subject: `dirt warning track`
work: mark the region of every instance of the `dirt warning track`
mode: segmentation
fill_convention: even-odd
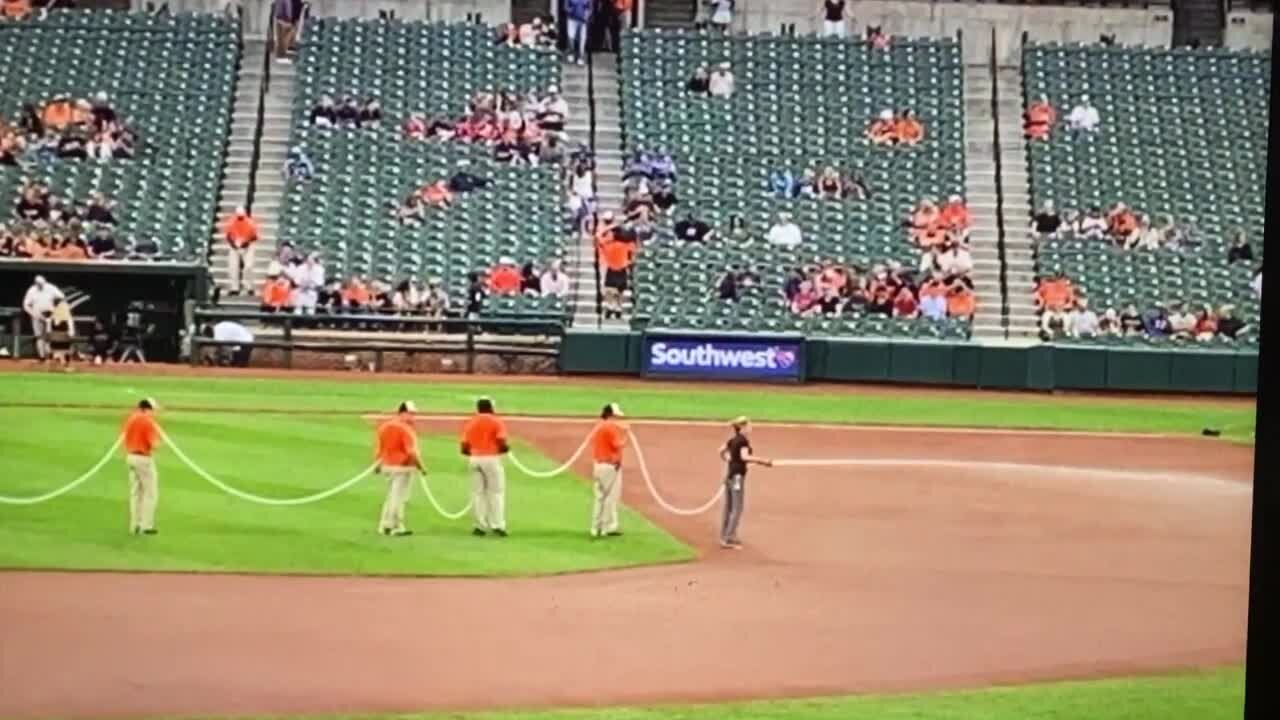
[[[714,546],[717,509],[696,518],[675,518],[657,508],[629,460],[624,500],[701,550],[701,561],[684,565],[540,579],[500,580],[368,579],[66,573],[0,573],[0,716],[27,718],[195,714],[364,712],[628,703],[929,689],[1153,671],[1242,661],[1245,633],[1252,449],[1201,439],[1139,438],[761,427],[754,438],[759,453],[775,457],[924,459],[924,466],[774,468],[749,477],[741,553]],[[714,452],[725,431],[714,426],[645,424],[636,428],[659,488],[674,503],[693,507],[710,497],[721,470]],[[512,420],[511,431],[558,459],[577,448],[591,422]],[[455,432],[457,421],[426,420],[423,429]],[[1056,470],[1059,465],[1126,471],[1094,474]],[[519,512],[512,510],[510,542],[519,542]],[[1009,463],[998,469],[966,462]]]

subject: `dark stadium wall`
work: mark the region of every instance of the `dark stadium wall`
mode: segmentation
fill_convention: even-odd
[[[312,16],[350,18],[358,17],[377,18],[380,11],[394,11],[397,17],[407,21],[436,20],[463,21],[478,14],[485,23],[492,25],[508,22],[512,6],[509,0],[309,0]],[[224,12],[230,7],[238,6],[244,9],[244,29],[247,37],[256,38],[265,37],[269,26],[271,0],[165,0],[172,10],[180,12]],[[143,7],[149,0],[132,0],[134,7]]]

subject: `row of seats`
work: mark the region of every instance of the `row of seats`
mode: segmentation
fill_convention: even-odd
[[[42,19],[0,24],[0,116],[15,119],[25,103],[38,105],[61,93],[84,99],[104,92],[119,116],[138,132],[137,156],[101,164],[90,161],[56,159],[24,168],[0,167],[0,203],[11,203],[24,176],[43,181],[58,195],[81,203],[97,190],[117,199],[120,239],[156,239],[162,254],[191,258],[202,257],[213,224],[239,56],[236,28],[228,19],[211,14],[155,17],[140,13],[54,10]]]
[[[1102,116],[1100,131],[1093,135],[1073,134],[1057,127],[1048,142],[1029,143],[1031,190],[1036,207],[1051,199],[1061,210],[1104,208],[1121,201],[1159,222],[1166,217],[1193,230],[1194,242],[1176,249],[1124,251],[1103,242],[1064,237],[1041,243],[1036,254],[1040,273],[1064,272],[1099,310],[1133,304],[1143,309],[1157,302],[1181,301],[1201,305],[1233,304],[1242,318],[1256,328],[1260,306],[1248,285],[1256,266],[1227,264],[1227,250],[1233,236],[1243,230],[1252,240],[1257,261],[1261,264],[1264,211],[1266,127],[1270,82],[1270,53],[1218,49],[1168,50],[1090,45],[1028,44],[1024,50],[1025,90],[1028,104],[1045,95],[1065,114],[1086,94]]]
[[[542,92],[559,82],[559,61],[553,51],[495,46],[489,28],[472,24],[389,22],[325,18],[313,21],[300,49],[292,144],[303,146],[317,168],[313,181],[289,184],[282,209],[282,238],[304,250],[320,250],[333,277],[361,274],[391,282],[410,276],[440,278],[452,297],[465,298],[470,271],[486,271],[503,256],[542,263],[563,255],[565,234],[558,171],[551,167],[514,167],[494,163],[490,148],[458,143],[427,143],[406,141],[401,130],[410,113],[461,115],[476,91]],[[424,224],[403,226],[390,213],[413,190],[461,171],[494,180],[492,186],[459,196],[453,208],[428,210]],[[310,127],[309,111],[324,94],[338,98],[349,94],[358,98],[378,98],[385,116],[379,130],[341,130]],[[492,297],[485,313],[516,314],[564,314],[564,303],[554,299],[532,300]]]
[[[964,130],[961,56],[955,40],[902,40],[889,51],[873,51],[863,43],[844,40],[782,37],[729,38],[692,32],[636,31],[625,35],[620,64],[623,133],[626,150],[661,150],[672,154],[679,169],[676,217],[660,222],[657,239],[640,254],[635,272],[636,324],[676,328],[713,328],[743,330],[794,330],[833,335],[892,334],[925,337],[964,337],[962,324],[899,321],[885,318],[800,319],[792,315],[780,296],[785,266],[830,258],[862,266],[895,261],[914,268],[919,254],[900,224],[922,197],[941,199],[964,191]],[[671,248],[671,223],[689,213],[725,231],[735,215],[760,236],[785,209],[804,232],[804,245],[788,264],[767,244],[726,241],[725,248]],[[782,199],[768,193],[769,172],[786,168],[796,173],[828,164],[863,175],[872,193],[870,201]],[[925,125],[925,142],[913,148],[871,147],[863,137],[869,122],[883,109],[913,110]],[[745,301],[708,308],[706,300],[727,264],[753,267],[761,274],[764,285]],[[730,98],[710,98],[686,92],[685,84],[696,69],[724,62],[731,63],[736,89]]]

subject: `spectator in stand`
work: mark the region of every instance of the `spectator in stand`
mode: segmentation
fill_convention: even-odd
[[[1075,132],[1094,133],[1099,129],[1101,121],[1099,112],[1092,104],[1089,97],[1085,95],[1081,99],[1080,103],[1073,109],[1066,119],[1068,127]]]
[[[1069,319],[1068,321],[1069,312],[1065,309],[1044,309],[1039,316],[1040,339],[1045,342],[1050,342],[1067,334]]]
[[[1107,231],[1113,241],[1119,246],[1125,249],[1131,249],[1135,247],[1140,236],[1140,229],[1136,215],[1128,206],[1121,202],[1115,205],[1106,215]]]
[[[425,114],[421,113],[411,113],[405,123],[403,130],[406,137],[411,140],[424,141],[428,139],[429,135],[428,123]]]
[[[1076,293],[1070,280],[1060,273],[1054,276],[1041,278],[1038,283],[1033,299],[1036,310],[1062,312],[1076,303]]]
[[[652,197],[654,205],[660,213],[667,216],[671,215],[675,205],[679,202],[674,189],[674,184],[670,181],[665,179],[661,179],[656,182],[652,192]]]
[[[587,46],[593,12],[593,0],[565,0],[566,32],[566,43],[573,61],[579,65],[584,65],[587,53]]]
[[[841,199],[842,186],[840,173],[832,166],[826,165],[818,176],[815,183],[815,190],[818,197],[826,199]]]
[[[260,237],[258,225],[244,207],[238,207],[231,218],[224,225],[223,234],[228,246],[228,274],[231,279],[231,296],[238,296],[246,287],[252,288],[252,273],[254,261],[254,248]]]
[[[272,0],[272,12],[274,35],[275,58],[277,62],[287,64],[291,62],[288,53],[292,50],[296,36],[297,25],[301,18],[303,7],[302,0]]]
[[[789,303],[799,291],[801,286],[806,280],[806,273],[802,268],[796,267],[792,267],[783,283],[782,291],[784,299]]]
[[[1141,336],[1144,331],[1144,326],[1142,317],[1139,313],[1135,304],[1129,303],[1120,314],[1119,319],[1121,334],[1126,337],[1132,337]]]
[[[924,140],[925,132],[924,127],[912,110],[907,109],[895,120],[894,133],[897,143],[901,145],[913,146],[917,145]]]
[[[848,176],[842,177],[842,197],[845,199],[864,200],[870,197],[870,190],[861,174],[855,174]]]
[[[897,125],[892,110],[885,108],[869,126],[866,134],[869,140],[876,145],[893,145],[898,142],[897,133]]]
[[[345,311],[351,313],[362,313],[371,309],[373,297],[366,277],[353,274],[342,288],[341,293],[342,306]]]
[[[473,318],[478,317],[483,311],[484,304],[487,299],[488,293],[484,279],[480,273],[472,272],[468,276],[467,304],[465,310],[466,317]]]
[[[1168,311],[1163,303],[1157,303],[1142,315],[1143,329],[1146,335],[1153,339],[1165,339],[1171,335],[1171,326]]]
[[[455,198],[454,194],[449,188],[447,180],[438,180],[421,188],[418,193],[424,205],[428,207],[449,208],[454,202]]]
[[[793,222],[789,212],[779,212],[776,221],[770,228],[766,236],[766,240],[769,244],[790,249],[798,248],[803,243],[803,235],[800,228]]]
[[[1076,339],[1091,339],[1097,337],[1100,331],[1100,320],[1097,314],[1090,308],[1086,299],[1080,298],[1068,315],[1066,325],[1066,334],[1070,337]]]
[[[1255,259],[1246,231],[1240,230],[1234,236],[1231,247],[1229,248],[1227,258],[1228,264],[1233,264],[1239,262],[1251,262]]]
[[[931,200],[923,199],[912,214],[909,221],[911,235],[915,243],[922,248],[930,248],[940,245],[945,241],[946,233],[941,223],[941,215],[935,204]]]
[[[818,309],[819,296],[814,288],[812,283],[808,281],[802,281],[795,295],[791,298],[790,305],[790,309],[792,313],[805,317],[810,316],[817,313]]]
[[[700,65],[696,69],[686,84],[686,90],[697,95],[704,95],[709,93],[709,72],[706,65]]]
[[[846,5],[846,0],[823,0],[820,12],[823,18],[823,36],[844,38],[847,34]]]
[[[1095,206],[1089,209],[1088,213],[1080,218],[1075,231],[1082,239],[1103,239],[1106,235],[1109,228],[1107,219],[1099,207]]]
[[[735,88],[735,77],[731,69],[731,65],[728,61],[720,62],[714,71],[708,76],[708,94],[712,97],[724,98],[732,95]]]
[[[964,244],[949,241],[941,246],[942,250],[936,257],[936,263],[943,274],[949,277],[967,276],[973,270],[974,262],[970,251]]]
[[[1233,341],[1238,339],[1241,333],[1245,332],[1248,327],[1248,325],[1234,315],[1234,306],[1228,305],[1224,305],[1219,309],[1218,318],[1218,333],[1219,337],[1225,338]]]
[[[1108,308],[1103,314],[1099,321],[1099,337],[1119,337],[1124,332],[1118,314],[1114,308]]]
[[[101,131],[116,125],[118,121],[117,114],[110,103],[108,94],[104,92],[98,92],[94,97],[91,106],[92,121],[95,129]]]
[[[287,181],[298,181],[302,182],[309,181],[315,174],[314,165],[301,145],[295,145],[289,150],[284,167],[284,176]]]
[[[3,0],[3,4],[0,8],[0,20],[19,22],[28,19],[32,13],[32,5],[31,0]]]
[[[90,259],[109,259],[114,258],[118,250],[118,245],[109,227],[105,225],[99,225],[90,237],[87,244]]]
[[[359,128],[375,128],[379,127],[382,120],[383,114],[380,102],[376,97],[368,96],[365,100],[359,111],[356,121]]]
[[[1029,140],[1048,141],[1053,127],[1057,121],[1057,112],[1046,96],[1041,95],[1038,100],[1030,105],[1024,115],[1024,136]]]
[[[710,26],[719,31],[722,35],[727,34],[733,18],[735,0],[709,0],[709,6],[710,14],[709,18]]]
[[[535,297],[540,296],[540,278],[541,272],[534,261],[530,260],[521,266],[520,272],[521,276],[521,282],[520,291],[523,295]]]
[[[541,99],[535,113],[537,121],[543,130],[553,133],[562,133],[570,114],[569,104],[561,95],[558,86],[554,85],[548,88],[547,96]]]
[[[342,97],[336,108],[337,122],[335,126],[348,129],[358,127],[358,123],[360,115],[360,105],[353,95],[347,94]]]
[[[393,211],[393,215],[403,225],[415,225],[424,221],[426,217],[426,208],[418,192],[409,194]]]
[[[1182,303],[1176,302],[1172,304],[1169,319],[1170,333],[1174,339],[1190,339],[1195,337],[1196,316]]]
[[[939,211],[938,221],[946,232],[960,242],[967,242],[969,231],[972,224],[972,217],[966,203],[960,195],[952,194]]]
[[[1219,324],[1218,317],[1211,306],[1204,305],[1199,315],[1195,319],[1192,332],[1196,340],[1203,341],[1208,341],[1213,339],[1217,336]]]
[[[311,110],[309,118],[309,124],[315,127],[324,128],[331,128],[337,126],[338,122],[338,116],[337,109],[331,96],[323,93],[320,97],[316,105]]]
[[[282,274],[269,275],[264,284],[261,293],[261,311],[267,313],[275,313],[286,312],[292,309],[293,286],[287,277]]]
[[[542,296],[564,298],[568,297],[570,290],[570,279],[562,270],[562,262],[558,259],[552,261],[539,279],[539,289]]]
[[[947,317],[947,303],[948,288],[939,272],[930,274],[920,288],[919,293],[919,308],[922,315],[930,319],[937,320]]]
[[[1061,218],[1056,209],[1052,200],[1046,200],[1043,204],[1041,210],[1033,215],[1032,229],[1037,235],[1046,236],[1056,236],[1063,223]]]
[[[952,283],[947,295],[947,308],[949,317],[967,322],[971,322],[976,311],[976,295],[970,287],[963,282],[957,281]]]
[[[723,301],[734,302],[738,301],[740,292],[740,287],[738,281],[738,272],[736,267],[732,266],[726,268],[724,273],[721,277],[717,284],[716,294],[719,300]]]
[[[91,196],[85,212],[85,220],[98,225],[113,225],[117,223],[113,212],[115,202],[107,198],[104,193],[94,192]]]
[[[511,295],[520,294],[522,287],[522,275],[514,260],[509,257],[501,257],[496,267],[490,271],[488,278],[488,288],[494,295]]]
[[[904,285],[899,290],[894,300],[893,311],[893,316],[898,318],[913,319],[919,316],[920,309],[918,301],[915,295],[910,287]]]
[[[305,261],[295,267],[291,274],[291,279],[296,288],[294,304],[298,315],[314,315],[321,291],[326,286],[326,275],[324,267],[318,254],[313,252],[308,254]]]
[[[1160,249],[1162,240],[1162,233],[1152,224],[1150,216],[1144,213],[1138,216],[1138,223],[1137,238],[1134,247],[1138,249],[1149,251],[1155,251]]]
[[[892,40],[888,34],[884,33],[881,26],[867,26],[866,31],[866,39],[872,49],[879,50],[889,50]]]

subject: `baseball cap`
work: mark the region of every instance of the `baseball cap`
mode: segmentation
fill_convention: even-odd
[[[158,410],[159,408],[157,401],[150,397],[145,397],[139,401],[138,406],[141,409],[147,409]]]
[[[736,428],[740,428],[749,424],[749,418],[744,415],[740,415],[735,418],[731,421],[731,425]]]
[[[413,413],[417,412],[416,405],[411,401],[406,400],[401,403],[399,407],[399,412],[408,412]]]
[[[615,402],[613,403],[609,403],[608,407],[614,417],[624,417],[625,415],[619,405]]]

